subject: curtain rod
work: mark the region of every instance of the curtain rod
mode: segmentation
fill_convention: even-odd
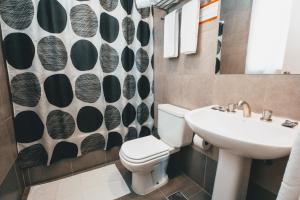
[[[168,10],[172,7],[173,7],[179,3],[181,1],[179,0],[163,0],[161,1],[160,1],[153,6],[155,7],[166,11]]]

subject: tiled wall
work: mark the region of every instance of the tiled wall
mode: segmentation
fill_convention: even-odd
[[[15,164],[15,162],[17,155],[17,149],[14,134],[13,122],[11,105],[10,100],[10,95],[8,91],[7,76],[6,70],[3,59],[1,41],[0,44],[0,199],[11,200],[15,200],[20,197],[23,192],[24,187],[23,178],[18,168]],[[1,34],[0,37],[1,40]]]
[[[21,198],[22,198],[25,186],[24,183],[22,173],[16,164],[14,164],[10,169],[2,183],[0,185],[0,199],[3,200],[21,200]]]
[[[196,150],[191,146],[189,146],[182,149],[179,155],[179,161],[181,164],[181,170],[182,170],[190,177],[201,186],[210,194],[212,194],[216,172],[217,166],[217,162],[206,155]]]
[[[119,147],[114,147],[108,151],[100,150],[91,152],[83,156],[77,158],[71,159],[65,159],[49,166],[41,166],[30,168],[23,170],[24,177],[25,183],[28,186],[53,180],[63,177],[75,174],[82,171],[104,164],[115,161],[119,159]]]
[[[281,75],[214,75],[217,41],[218,23],[215,21],[200,27],[199,36],[198,52],[194,55],[180,55],[179,58],[171,59],[165,59],[162,57],[163,53],[163,22],[160,18],[166,14],[162,10],[155,9],[154,16],[155,50],[155,79],[156,117],[157,115],[157,105],[161,103],[168,103],[190,109],[193,109],[214,104],[221,104],[223,105],[241,100],[245,100],[249,102],[254,112],[260,112],[264,109],[269,109],[273,110],[275,115],[300,120],[300,75],[291,75],[287,76]],[[275,160],[271,163],[262,161],[254,161],[251,174],[251,181],[256,186],[251,187],[251,191],[261,187],[263,191],[271,192],[276,194],[280,186],[280,182],[283,175],[286,163],[286,158]],[[216,148],[213,151],[206,153],[209,157],[217,160],[218,154]]]

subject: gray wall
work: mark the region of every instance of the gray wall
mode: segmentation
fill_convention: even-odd
[[[214,75],[217,46],[217,39],[218,25],[217,21],[202,25],[199,31],[198,52],[194,55],[181,55],[175,59],[163,59],[163,22],[161,18],[165,14],[162,10],[155,9],[154,17],[155,49],[155,103],[156,107],[155,111],[157,117],[157,105],[161,103],[169,103],[189,109],[193,109],[209,105],[216,104],[224,105],[241,100],[245,100],[249,102],[254,112],[260,112],[264,109],[270,109],[274,111],[274,115],[300,120],[300,76],[295,75],[291,76],[277,75]],[[252,168],[251,181],[269,191],[275,193],[278,191],[285,167],[286,163],[286,158],[276,160],[271,164],[267,164],[262,161],[255,161]],[[217,160],[218,156],[218,152],[215,148],[209,152],[204,152],[210,157]]]

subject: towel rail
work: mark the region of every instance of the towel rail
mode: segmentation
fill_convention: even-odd
[[[181,0],[161,0],[163,1],[159,1],[156,5],[155,3],[154,7],[167,11],[171,8],[177,5],[180,1]]]

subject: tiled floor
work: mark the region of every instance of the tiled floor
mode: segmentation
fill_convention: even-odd
[[[168,196],[178,191],[182,192],[189,200],[210,200],[211,198],[206,191],[204,191],[201,187],[188,177],[182,173],[178,173],[180,174],[176,174],[173,178],[172,176],[169,181],[166,185],[159,189],[147,195],[143,196],[136,195],[133,191],[129,194],[118,199],[119,200],[166,200]],[[122,165],[118,160],[116,164],[117,167],[121,173],[129,188],[130,188],[131,184],[131,174]]]
[[[131,191],[131,193],[118,199],[119,200],[167,200],[167,197],[172,194],[178,191],[182,192],[189,200],[210,200],[211,198],[209,194],[205,191],[197,184],[195,182],[185,175],[181,173],[175,173],[177,174],[171,176],[169,181],[166,185],[159,189],[149,194],[144,196],[140,196]],[[130,189],[131,183],[131,174],[127,169],[123,167],[120,161],[115,162],[115,163],[121,174]],[[108,163],[111,164],[113,163]],[[25,197],[24,200],[26,199]]]
[[[47,183],[34,186],[30,189],[28,200],[89,200],[99,200],[99,198],[107,200],[116,199],[130,193],[129,188],[124,180],[115,164],[111,164],[103,167],[58,180]]]

